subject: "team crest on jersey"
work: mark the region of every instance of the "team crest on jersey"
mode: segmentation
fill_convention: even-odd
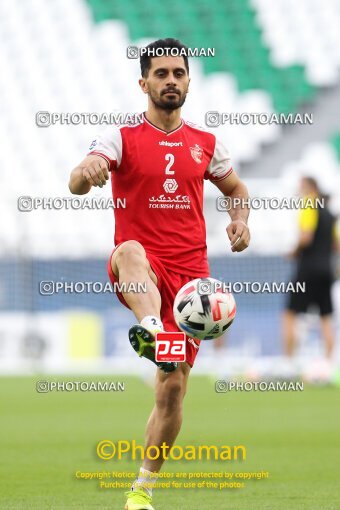
[[[202,162],[203,153],[203,149],[197,144],[194,145],[196,146],[190,148],[191,155],[195,162],[199,164]]]

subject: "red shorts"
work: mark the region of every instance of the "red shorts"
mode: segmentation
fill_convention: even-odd
[[[180,288],[188,282],[198,277],[196,276],[188,276],[174,272],[166,268],[155,255],[150,254],[146,252],[146,255],[152,269],[157,277],[157,287],[161,296],[161,319],[163,323],[165,331],[172,332],[181,331],[176,324],[173,314],[173,303],[176,295]],[[200,341],[186,336],[186,362],[192,367],[199,349]],[[119,281],[114,274],[111,267],[111,259],[112,255],[119,245],[119,243],[113,251],[108,262],[108,272],[112,285]],[[118,298],[123,305],[130,309],[123,296],[120,292],[116,292]],[[202,274],[202,278],[209,276],[208,274]]]

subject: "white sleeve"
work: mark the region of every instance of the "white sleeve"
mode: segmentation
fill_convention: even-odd
[[[122,140],[121,131],[115,126],[109,126],[95,138],[92,142],[90,146],[88,155],[99,155],[108,161],[110,170],[113,170],[119,167],[122,157]]]
[[[214,153],[212,157],[206,172],[206,178],[214,182],[219,181],[223,179],[229,175],[233,171],[230,160],[230,156],[229,152],[222,143],[216,138]]]

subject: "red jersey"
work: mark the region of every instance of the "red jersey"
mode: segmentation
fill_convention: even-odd
[[[203,187],[204,179],[209,179],[214,182],[224,179],[232,172],[229,153],[214,135],[191,123],[182,120],[178,128],[168,133],[151,124],[145,116],[141,116],[140,122],[134,125],[110,126],[92,142],[89,154],[99,154],[108,161],[111,173],[112,193],[115,204],[118,199],[125,199],[126,208],[114,208],[115,220],[115,244],[130,240],[135,240],[141,243],[146,251],[158,257],[165,267],[178,273],[197,277],[209,274],[209,268],[207,259],[206,228],[203,213]]]

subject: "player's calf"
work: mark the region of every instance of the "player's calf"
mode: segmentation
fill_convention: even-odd
[[[122,287],[122,294],[129,307],[134,313],[138,321],[140,321],[148,316],[160,317],[161,299],[159,291],[157,287],[157,277],[151,268],[144,249],[140,243],[133,240],[122,243],[114,252],[111,258],[111,265],[114,275],[119,279],[119,283]],[[145,292],[124,292],[124,288],[129,288],[130,283],[143,285],[147,288]]]

